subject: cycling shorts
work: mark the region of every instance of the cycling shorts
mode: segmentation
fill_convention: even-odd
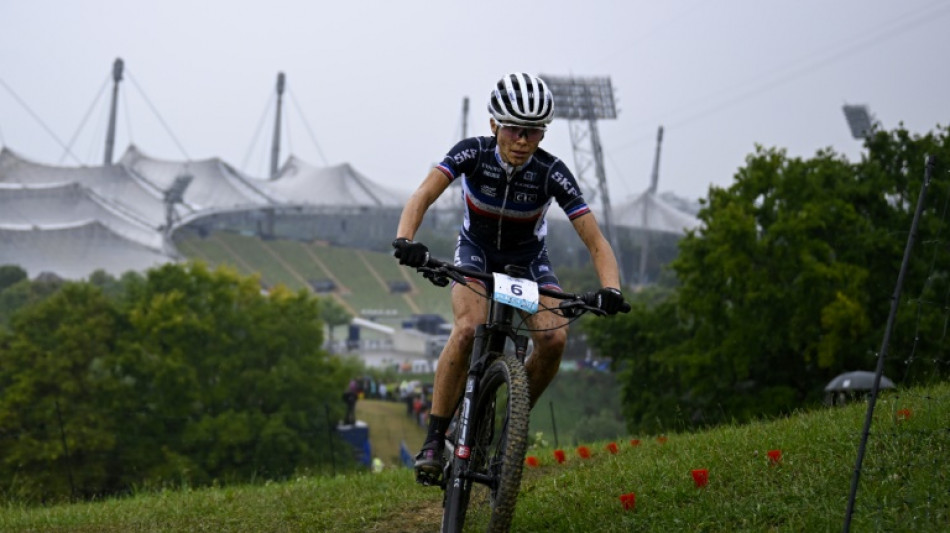
[[[494,251],[488,253],[485,249],[466,237],[460,234],[457,243],[454,260],[456,266],[472,270],[492,273],[497,272],[504,273],[505,265],[517,265],[528,269],[530,278],[542,287],[554,290],[561,290],[558,279],[550,263],[546,247],[542,245],[539,249],[526,251],[520,250],[502,252]],[[483,282],[479,280],[469,279],[480,284],[484,286]]]

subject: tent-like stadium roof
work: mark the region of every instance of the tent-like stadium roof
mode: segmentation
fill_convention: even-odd
[[[614,208],[613,212],[615,225],[661,232],[681,234],[688,230],[697,228],[701,225],[701,221],[691,215],[673,207],[651,192],[646,192]]]
[[[0,183],[0,228],[10,230],[38,230],[68,226],[87,221],[97,221],[118,235],[157,251],[163,250],[163,238],[157,227],[151,227],[143,221],[128,215],[110,201],[76,182],[63,184],[31,185]]]
[[[99,166],[65,167],[46,165],[30,161],[5,147],[0,151],[0,183],[20,184],[29,186],[76,183],[88,188],[99,196],[106,199],[128,216],[142,221],[152,227],[158,228],[165,224],[165,207],[163,203],[163,193],[158,187],[134,175],[121,165]]]
[[[182,175],[190,175],[192,179],[184,193],[183,202],[188,211],[195,212],[211,209],[225,209],[239,207],[263,206],[275,203],[273,198],[263,192],[255,179],[245,176],[218,158],[193,161],[171,161],[157,159],[146,155],[133,145],[126,150],[119,163],[127,169],[163,190],[168,190],[173,184],[176,178]]]
[[[410,195],[406,193],[377,184],[358,172],[350,165],[346,163],[322,168],[315,167],[291,155],[281,168],[277,176],[263,186],[283,203],[339,207],[402,207]]]
[[[53,272],[62,277],[69,279],[85,278],[93,272],[100,269],[117,276],[130,270],[141,271],[172,261],[172,257],[121,236],[99,221],[84,221],[76,224],[38,229],[0,229],[0,264],[13,264],[21,266],[33,277],[43,272]]]

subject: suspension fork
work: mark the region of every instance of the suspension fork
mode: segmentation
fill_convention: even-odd
[[[471,439],[474,429],[472,421],[472,411],[477,394],[479,381],[486,370],[486,365],[490,363],[489,353],[504,353],[506,339],[511,338],[514,342],[518,359],[523,363],[527,349],[528,337],[515,334],[511,326],[515,310],[510,306],[493,301],[489,311],[488,322],[477,326],[473,344],[469,371],[466,379],[459,420],[457,445],[455,449],[455,456],[466,461],[471,457]]]

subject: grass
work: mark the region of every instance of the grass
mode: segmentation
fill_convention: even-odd
[[[724,427],[693,434],[670,434],[662,444],[655,436],[639,436],[640,445],[617,440],[618,454],[609,453],[606,441],[588,443],[590,459],[579,458],[575,449],[564,448],[567,460],[559,465],[550,447],[529,450],[541,465],[527,468],[512,530],[532,532],[693,531],[718,532],[749,531],[841,531],[865,412],[864,404],[798,414],[779,420]],[[35,507],[6,504],[0,507],[0,531],[435,531],[441,514],[441,492],[415,485],[408,470],[388,470],[383,473],[300,479],[263,485],[145,493],[98,502]],[[889,394],[878,401],[852,524],[851,531],[947,531],[950,527],[950,471],[945,462],[950,449],[950,384]],[[708,468],[709,485],[698,489],[691,478],[691,469]],[[471,531],[483,530],[485,509],[474,509]],[[619,496],[635,493],[636,508],[624,511]],[[782,458],[774,465],[768,459],[769,450],[781,450]]]
[[[406,414],[406,403],[377,400],[359,400],[356,405],[356,418],[366,422],[370,429],[370,444],[373,456],[381,458],[387,468],[400,466],[400,443],[404,441],[411,453],[415,453],[422,445],[425,435],[425,430]]]

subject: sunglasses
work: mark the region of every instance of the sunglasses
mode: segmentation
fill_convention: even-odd
[[[529,142],[536,142],[542,139],[545,132],[545,127],[538,128],[499,124],[498,129],[500,133],[510,140],[516,140],[523,137]]]

